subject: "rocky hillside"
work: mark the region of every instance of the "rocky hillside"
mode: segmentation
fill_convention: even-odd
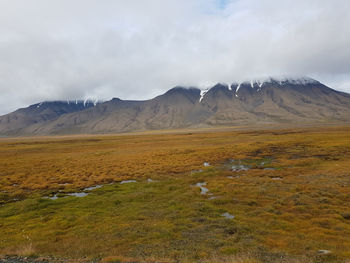
[[[97,104],[89,103],[83,103],[47,102],[31,106],[0,117],[0,134],[5,135],[61,134],[82,133],[107,133],[143,130],[179,128],[190,127],[203,127],[219,125],[250,126],[280,124],[305,124],[342,123],[350,122],[350,94],[345,93],[334,90],[313,79],[308,78],[288,79],[269,78],[264,80],[254,80],[241,83],[225,84],[218,84],[206,90],[195,88],[175,87],[164,94],[147,101],[129,101],[115,98],[109,101]]]

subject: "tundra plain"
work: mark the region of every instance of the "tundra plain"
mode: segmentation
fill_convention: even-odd
[[[350,126],[331,127],[238,131],[231,130],[193,131],[121,135],[97,135],[49,137],[8,138],[0,139],[0,254],[33,258],[42,257],[61,262],[289,262],[350,262]]]

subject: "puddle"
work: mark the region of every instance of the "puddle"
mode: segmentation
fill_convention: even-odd
[[[80,192],[76,192],[74,193],[68,193],[64,195],[62,194],[64,193],[60,193],[61,196],[58,196],[58,194],[53,195],[55,196],[47,197],[43,197],[46,198],[47,198],[51,200],[57,200],[59,198],[64,198],[69,196],[78,197],[84,197],[88,195],[90,193]],[[89,191],[100,188],[103,186],[101,185],[95,185],[97,186],[88,187],[83,189],[83,191]],[[58,192],[62,192],[61,190]]]
[[[277,169],[274,168],[265,168],[262,170],[269,170],[272,171]]]
[[[205,182],[201,183],[198,183],[195,185],[201,189],[201,194],[204,195],[208,193],[209,191],[210,190],[203,186],[206,186],[207,183]]]
[[[231,170],[236,172],[237,171],[248,171],[250,168],[250,166],[239,164],[237,165],[232,165]]]
[[[211,166],[209,162],[204,162],[203,165],[205,167],[207,167]]]
[[[212,196],[207,199],[212,200],[219,198],[218,196]]]
[[[53,196],[48,197],[48,196],[42,198],[46,198],[52,200],[57,200],[59,198],[64,198],[69,196],[80,197],[84,197],[88,195],[88,193],[80,192],[80,193],[79,192],[75,193],[69,193],[63,196],[58,196],[58,194],[56,194]]]
[[[151,179],[150,177],[149,179],[148,177],[147,182],[156,182],[156,181]]]
[[[228,219],[234,219],[235,216],[227,212],[226,212],[222,214],[222,216],[227,218]]]
[[[238,171],[246,171],[250,169],[252,167],[249,165],[243,164],[242,165],[241,160],[236,160],[232,159],[230,160],[231,166],[231,171],[237,172]]]
[[[243,171],[247,171],[251,169],[260,169],[271,170],[275,170],[275,169],[268,166],[271,166],[272,159],[270,158],[262,158],[260,159],[245,159],[239,160],[241,159],[234,160],[236,159],[231,159],[225,164],[225,168],[226,167],[232,171],[236,172]]]
[[[135,180],[123,180],[125,181],[121,181],[120,184],[133,183],[138,182]]]
[[[58,197],[56,193],[55,195],[51,197],[47,197],[47,196],[43,198],[51,199],[49,200],[54,200],[58,199]]]
[[[64,198],[69,196],[78,197],[84,197],[90,194],[85,192],[86,191],[90,191],[103,187],[103,185],[98,185],[89,187],[83,189],[82,192],[67,193],[65,194],[62,193],[62,190],[59,190],[60,193],[58,193],[52,196],[48,196],[42,197],[52,200],[56,200],[59,198]],[[136,182],[136,180],[124,180],[126,181],[121,181],[120,184],[131,183]],[[151,179],[146,180],[149,182],[155,182]],[[113,182],[109,184],[114,184]],[[57,195],[60,194],[60,196]]]
[[[84,188],[83,191],[89,191],[100,188],[103,186],[101,185],[95,185],[97,186],[87,187],[89,188]]]
[[[79,197],[84,197],[88,195],[88,193],[80,192],[81,193],[77,192],[75,193],[70,193],[66,195],[70,196]]]
[[[71,185],[71,183],[60,183],[57,185],[63,186],[67,185]]]

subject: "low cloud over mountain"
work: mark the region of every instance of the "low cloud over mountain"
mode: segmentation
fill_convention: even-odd
[[[228,82],[234,79],[241,81],[259,76],[286,74],[309,75],[338,90],[350,91],[350,0],[286,0],[282,1],[268,0],[158,0],[142,1],[136,0],[124,1],[74,0],[34,0],[30,1],[12,0],[1,0],[0,8],[0,114],[4,114],[22,106],[32,104],[38,101],[94,98],[107,99],[116,96],[128,99],[149,99],[176,85],[208,87],[220,81]]]

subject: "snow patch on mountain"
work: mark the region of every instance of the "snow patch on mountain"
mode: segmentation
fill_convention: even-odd
[[[209,88],[208,88],[204,90],[201,90],[200,93],[200,97],[199,102],[201,102],[205,95],[209,90]]]
[[[237,83],[237,86],[235,92],[235,97],[238,97],[238,94],[237,94],[240,88],[241,84],[242,83]]]
[[[94,107],[95,106],[100,103],[103,103],[103,101],[98,99],[93,99],[77,100],[79,99],[74,100],[70,100],[66,99],[68,100],[59,100],[47,101],[43,101],[39,103],[33,105],[31,106],[36,106],[34,107],[39,108],[45,105],[49,105],[51,104],[58,103],[70,105],[70,104],[81,105],[81,104],[85,107],[91,106],[92,103]]]
[[[264,85],[269,84],[277,84],[282,86],[285,85],[303,85],[303,86],[311,84],[318,84],[319,82],[309,77],[303,76],[293,76],[284,75],[280,76],[276,76],[272,77],[271,76],[256,78],[248,80],[244,80],[240,82],[234,81],[232,84],[220,83],[217,84],[228,87],[228,90],[233,91],[236,97],[238,97],[238,92],[242,84],[246,85],[250,85],[251,89],[256,89],[257,93],[261,91]],[[204,88],[206,89],[200,88],[200,95],[199,102],[201,102],[207,93],[211,88]],[[235,90],[232,89],[235,85]],[[217,85],[213,86],[214,87]]]

